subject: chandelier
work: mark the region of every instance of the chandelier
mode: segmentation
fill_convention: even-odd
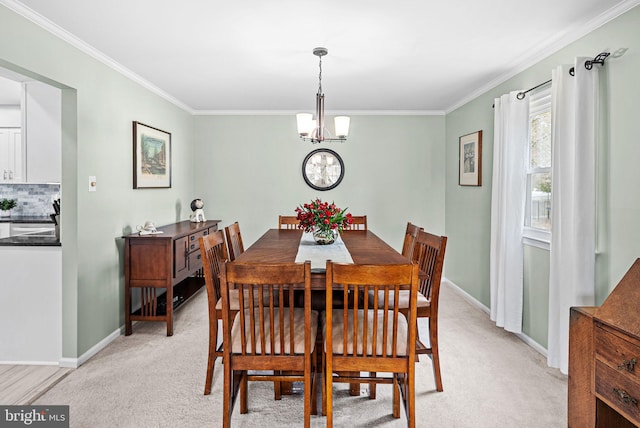
[[[296,114],[298,132],[302,140],[311,142],[315,144],[324,141],[336,141],[345,142],[348,135],[350,120],[349,116],[337,116],[334,118],[335,132],[335,138],[325,126],[324,105],[324,95],[322,91],[322,57],[328,54],[328,49],[322,47],[318,47],[313,50],[313,54],[319,57],[319,80],[318,91],[316,95],[316,115],[314,120],[311,113],[300,113]]]

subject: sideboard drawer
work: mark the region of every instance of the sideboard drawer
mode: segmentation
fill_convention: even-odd
[[[190,253],[199,250],[199,238],[202,237],[207,236],[209,233],[209,229],[205,229],[207,230],[200,231],[196,233],[191,234],[188,238],[189,244],[188,252]]]
[[[190,253],[188,257],[189,262],[189,270],[192,271],[198,269],[202,267],[202,256],[200,252],[199,251],[195,251],[195,252]]]
[[[619,371],[637,383],[640,383],[640,347],[619,336],[615,331],[599,325],[595,329],[595,347],[597,354],[597,358],[613,369]]]
[[[595,392],[598,397],[627,418],[630,421],[636,424],[640,423],[640,395],[637,394],[640,390],[640,385],[632,380],[628,375],[618,371],[608,366],[601,361],[597,359],[595,370]]]

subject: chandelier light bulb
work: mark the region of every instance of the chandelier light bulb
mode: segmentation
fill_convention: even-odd
[[[349,133],[350,117],[346,116],[336,116],[334,119],[336,137],[340,139],[346,139]]]

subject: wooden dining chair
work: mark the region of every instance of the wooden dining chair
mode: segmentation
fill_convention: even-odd
[[[281,229],[297,229],[298,227],[299,221],[296,216],[286,216],[280,215],[278,221],[278,228]]]
[[[407,225],[404,238],[402,251],[401,254],[411,260],[417,236],[420,230],[424,229],[408,221]]]
[[[361,216],[352,216],[353,222],[350,224],[345,226],[343,230],[368,230],[367,223],[367,217],[368,216],[365,215]]]
[[[222,320],[222,303],[220,285],[220,271],[221,267],[228,259],[227,247],[225,244],[224,233],[221,231],[217,231],[200,238],[200,249],[202,256],[204,277],[208,300],[209,322],[209,348],[205,384],[204,395],[209,395],[211,391],[215,362],[217,357],[222,357],[222,342],[218,347],[218,320]],[[229,290],[231,312],[238,312],[240,307],[238,290]],[[274,398],[278,400],[281,399],[281,384],[278,382],[274,384]],[[245,294],[245,302],[247,297]]]
[[[218,328],[218,320],[222,319],[222,306],[220,286],[220,278],[219,278],[221,267],[228,259],[228,255],[223,231],[217,231],[205,236],[199,238],[208,303],[209,321],[209,346],[206,377],[205,382],[204,395],[210,395],[216,357],[222,356],[222,349],[217,346]],[[235,312],[239,311],[238,294],[236,290],[232,290],[234,295],[231,299],[230,310]]]
[[[440,286],[446,247],[447,237],[434,235],[419,229],[413,245],[412,259],[418,266],[422,276],[417,297],[417,317],[429,318],[429,347],[419,339],[419,329],[417,333],[416,355],[429,354],[432,360],[435,381],[437,391],[443,391],[438,344],[438,307]],[[409,294],[401,290],[398,302],[401,311],[406,315],[408,311]],[[373,300],[373,293],[369,293],[369,302]],[[396,304],[391,301],[390,305]]]
[[[237,221],[232,224],[226,227],[225,226],[225,231],[228,253],[229,257],[229,261],[234,261],[236,257],[244,252],[244,248],[240,231],[239,224]]]
[[[314,350],[318,332],[318,311],[311,311],[311,279],[310,262],[301,263],[262,264],[230,262],[223,265],[221,272],[221,281],[223,324],[223,366],[224,374],[223,427],[229,427],[235,401],[240,397],[240,413],[248,413],[248,381],[261,381],[282,382],[302,381],[304,385],[304,427],[310,427],[310,415],[316,413],[316,359]],[[231,292],[235,288],[238,292],[240,307],[246,308],[234,314],[231,304]],[[295,307],[294,289],[304,289],[304,307]]]
[[[333,305],[333,293],[326,293],[326,308],[323,321],[324,340],[323,355],[324,378],[322,408],[327,417],[326,426],[332,427],[332,382],[383,384],[393,384],[393,417],[400,418],[400,397],[403,402],[409,427],[415,427],[415,349],[417,337],[416,326],[416,304],[418,284],[418,267],[414,264],[388,265],[369,265],[339,264],[328,261],[326,268],[326,288],[340,291],[345,297],[346,302],[349,294],[355,297],[344,308],[336,309]],[[409,293],[409,299],[406,316],[399,310],[398,305],[390,305],[389,294],[393,292],[397,297],[402,289]],[[372,290],[375,297],[370,303],[368,299],[360,302],[358,296],[368,296]],[[391,373],[391,376],[382,376],[378,373]]]
[[[416,354],[428,354],[432,358],[433,369],[437,391],[443,392],[438,344],[438,318],[439,296],[447,241],[447,237],[431,234],[422,230],[418,233],[413,252],[413,260],[426,275],[420,282],[417,303],[417,318],[429,318],[429,346],[425,345],[417,335]],[[403,304],[400,308],[406,313]],[[404,298],[399,300],[403,302]]]
[[[408,221],[406,228],[402,251],[401,254],[411,260],[412,258],[416,240],[419,232],[424,229]],[[371,383],[370,388],[370,398],[375,399],[376,395],[376,385]],[[373,292],[369,291],[369,296],[373,296]],[[402,296],[406,291],[401,293]]]

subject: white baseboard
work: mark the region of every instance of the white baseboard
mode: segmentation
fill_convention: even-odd
[[[515,333],[516,336],[539,353],[544,356],[547,357],[547,349],[545,348],[541,345],[528,336],[524,334],[520,333]]]
[[[99,342],[79,357],[77,358],[61,358],[59,362],[59,367],[77,368],[86,362],[92,357],[107,346],[118,337],[122,334],[120,328],[119,328],[113,332]]]
[[[488,315],[490,314],[490,309],[488,308],[479,301],[457,285],[451,281],[444,277],[443,276],[441,281],[452,287],[453,292],[454,291],[466,300],[471,304],[484,312]]]
[[[59,363],[54,361],[0,361],[0,365],[34,365],[51,366],[55,366],[59,365]]]
[[[479,309],[485,313],[489,316],[490,314],[490,309],[483,304],[460,287],[456,284],[449,280],[444,277],[443,276],[442,281],[452,288],[451,289],[462,297],[466,300],[473,306]],[[525,334],[523,333],[511,333],[513,334],[525,343],[541,354],[546,357],[547,355],[547,349]]]

